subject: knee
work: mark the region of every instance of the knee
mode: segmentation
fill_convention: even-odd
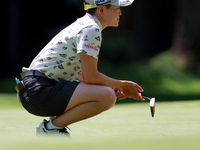
[[[108,87],[105,87],[104,95],[102,101],[101,99],[102,103],[102,104],[105,110],[107,110],[111,108],[116,102],[116,98],[117,100],[115,93],[113,89]]]

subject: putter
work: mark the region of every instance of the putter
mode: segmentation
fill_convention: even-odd
[[[148,97],[142,96],[142,98],[150,100],[150,108],[151,116],[154,117],[155,113],[155,98],[151,98],[151,99]]]
[[[150,98],[152,99],[148,98],[150,97],[142,96],[142,98],[150,100],[150,109],[152,117],[154,117],[155,113],[155,98]],[[116,92],[119,90],[114,90]]]
[[[150,103],[150,109],[152,117],[154,117],[155,113],[155,98],[151,98]]]

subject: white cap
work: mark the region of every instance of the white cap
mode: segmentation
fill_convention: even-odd
[[[106,5],[111,4],[117,6],[128,6],[132,4],[134,0],[85,0],[84,7],[85,11],[86,10],[99,7],[101,5]]]

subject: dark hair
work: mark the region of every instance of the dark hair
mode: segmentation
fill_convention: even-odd
[[[87,12],[88,13],[92,15],[94,15],[96,13],[97,9],[98,8],[91,8],[93,9],[88,9]]]
[[[96,13],[97,9],[98,8],[91,8],[93,9],[88,9],[87,12],[88,13],[92,15],[94,15]],[[109,5],[103,5],[108,9],[109,9],[111,5],[112,4],[107,4]]]

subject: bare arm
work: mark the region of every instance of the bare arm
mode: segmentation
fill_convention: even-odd
[[[143,92],[143,90],[139,85],[135,83],[130,81],[118,80],[111,78],[99,72],[97,66],[98,60],[94,58],[83,53],[80,53],[81,63],[82,71],[82,75],[78,78],[82,81],[87,84],[94,84],[107,86],[113,88],[122,88],[124,92],[128,97],[138,100],[144,100],[138,92],[138,90],[141,92]]]

